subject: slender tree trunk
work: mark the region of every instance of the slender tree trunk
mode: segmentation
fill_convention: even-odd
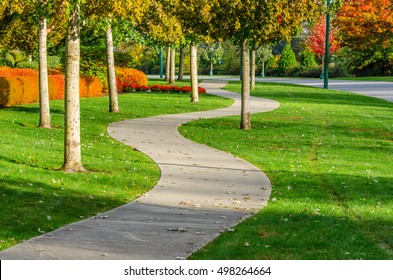
[[[265,76],[265,61],[262,61],[262,66],[261,77],[264,78]]]
[[[170,63],[171,53],[171,49],[169,46],[167,50],[166,62],[165,77],[165,81],[170,81]]]
[[[256,53],[255,49],[252,49],[251,52],[251,84],[251,90],[255,89],[256,70]]]
[[[213,76],[213,63],[211,59],[210,61],[210,67],[209,76]]]
[[[66,57],[66,71],[65,100],[65,129],[64,162],[63,169],[67,172],[82,172],[86,170],[82,167],[81,156],[80,121],[80,94],[79,90],[80,68],[80,5],[76,3],[71,12],[68,21],[66,45],[67,46]]]
[[[193,41],[190,45],[190,64],[191,84],[191,102],[197,102],[199,101],[198,84],[198,74],[197,55],[197,47],[196,45]]]
[[[170,61],[170,84],[175,84],[176,81],[175,80],[176,71],[175,66],[175,60],[176,52],[175,48],[171,48]]]
[[[242,82],[241,105],[241,129],[246,130],[251,129],[250,112],[250,64],[249,47],[248,40],[244,40],[241,45],[242,57]]]
[[[181,47],[180,51],[179,64],[178,80],[181,81],[183,80],[184,72],[184,63],[185,51],[185,47]]]
[[[116,82],[115,66],[114,59],[113,37],[112,32],[112,28],[111,24],[109,24],[106,31],[106,46],[107,68],[107,74],[109,93],[109,112],[119,112],[118,98]]]
[[[39,59],[39,90],[40,110],[40,114],[39,127],[44,128],[51,128],[50,106],[49,101],[48,75],[47,58],[47,23],[46,18],[40,18],[39,21],[38,37]]]

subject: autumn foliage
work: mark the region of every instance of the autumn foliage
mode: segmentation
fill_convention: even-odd
[[[322,16],[318,22],[310,29],[310,36],[308,40],[307,39],[307,44],[312,51],[317,57],[322,58],[325,53],[326,21],[326,17]],[[330,43],[329,53],[335,53],[339,49],[340,45],[338,41],[338,33],[337,28],[331,28],[329,38],[330,36],[329,45]]]
[[[123,90],[123,86],[124,84],[128,84],[130,85],[135,84],[141,86],[147,86],[148,82],[148,80],[146,74],[141,71],[131,68],[124,68],[116,67],[116,72],[117,88],[118,92],[122,92]]]
[[[348,55],[347,59],[359,69],[372,67],[377,64],[385,72],[380,74],[392,74],[393,64],[393,6],[391,0],[352,0],[346,1],[338,12],[335,24],[339,30],[342,46],[348,49]]]
[[[15,69],[6,67],[2,67],[0,70],[0,107],[6,107],[23,104],[35,103],[39,101],[39,97],[38,88],[39,90],[38,73],[36,70],[28,69]],[[104,95],[102,83],[97,79],[99,78],[82,75],[80,81],[80,93],[81,97],[96,97]],[[51,100],[64,98],[65,84],[65,80],[64,75],[55,74],[57,75],[49,75],[48,83],[49,89],[49,94]]]

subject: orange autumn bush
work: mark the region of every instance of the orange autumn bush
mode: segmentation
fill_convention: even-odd
[[[85,75],[81,75],[80,84],[80,97],[99,97],[104,95],[103,92],[103,86],[99,79],[97,77],[93,77]]]
[[[122,85],[125,84],[136,84],[142,86],[147,86],[148,84],[148,80],[146,74],[141,71],[131,68],[124,68],[116,67],[117,86],[118,92],[122,92]]]
[[[39,86],[38,73],[36,70],[28,69],[16,69],[5,67],[0,67],[0,107],[6,107],[24,104],[35,103],[39,101]],[[95,97],[104,96],[103,86],[98,78],[85,75],[81,75],[80,84],[80,93],[81,97]],[[49,93],[51,100],[64,98],[65,84],[65,80],[64,75],[56,74],[54,75],[49,75],[48,79]]]

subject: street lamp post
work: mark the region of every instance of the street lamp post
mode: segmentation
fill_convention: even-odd
[[[330,33],[330,13],[329,9],[331,2],[330,0],[327,0],[327,4],[328,10],[326,17],[326,27],[325,46],[325,53],[324,72],[324,89],[328,89],[328,85],[329,69],[329,61],[330,37],[329,39]]]

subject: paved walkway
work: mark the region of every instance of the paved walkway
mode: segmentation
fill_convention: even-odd
[[[259,169],[247,162],[231,155],[190,141],[182,137],[177,130],[178,126],[191,120],[240,114],[240,95],[221,90],[224,82],[210,81],[201,85],[210,93],[235,99],[235,103],[229,108],[211,111],[174,115],[168,115],[125,121],[108,126],[108,133],[120,141],[149,155],[160,167],[162,174],[161,178],[155,187],[145,195],[135,201],[95,217],[72,224],[55,231],[32,239],[0,252],[0,259],[167,259],[183,259],[215,238],[222,232],[227,230],[260,209],[267,203],[271,189],[270,181]],[[260,98],[251,98],[252,113],[269,111],[279,107],[278,102]]]

